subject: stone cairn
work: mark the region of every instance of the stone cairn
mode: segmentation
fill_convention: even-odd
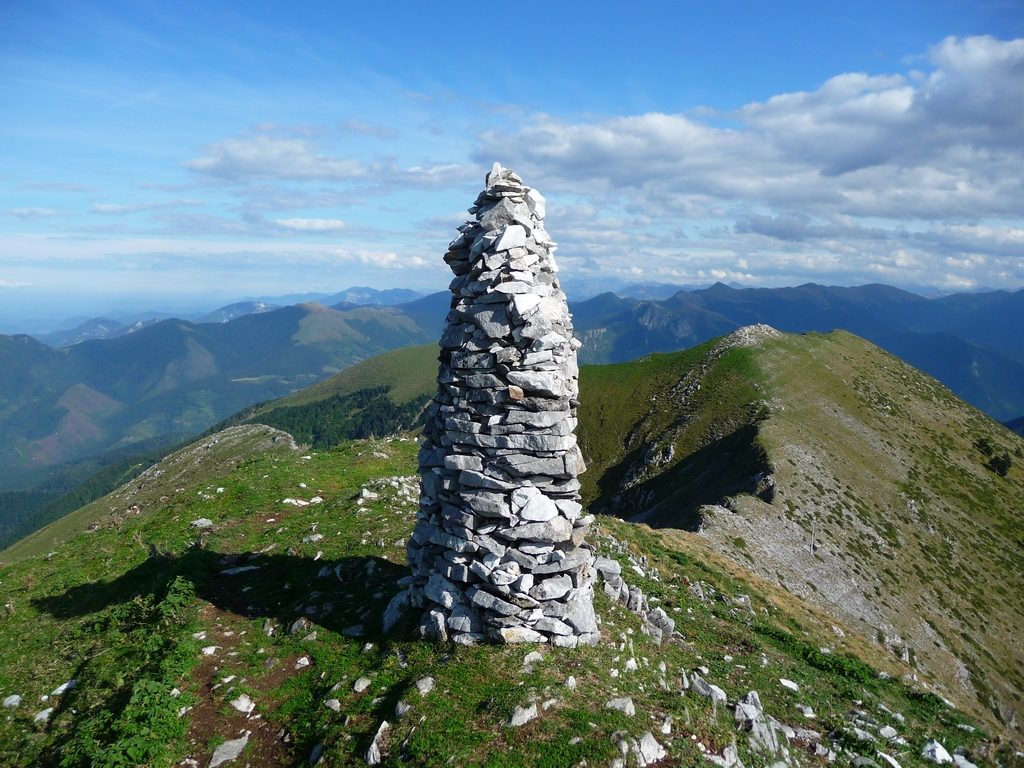
[[[578,386],[577,348],[565,297],[556,276],[555,245],[544,230],[545,199],[512,172],[495,163],[470,213],[476,218],[462,225],[445,258],[454,273],[451,307],[440,343],[438,393],[428,409],[420,455],[421,495],[417,525],[407,548],[412,571],[384,622],[388,625],[403,602],[422,608],[421,635],[468,644],[488,638],[508,642],[546,642],[569,647],[596,643],[600,636],[593,608],[594,575],[592,550],[582,541],[594,516],[582,514],[577,476],[586,469],[575,439]]]

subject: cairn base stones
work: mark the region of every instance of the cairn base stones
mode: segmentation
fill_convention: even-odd
[[[420,631],[425,636],[469,644],[488,639],[509,642],[550,642],[564,647],[596,643],[600,635],[593,607],[593,555],[583,540],[593,517],[582,513],[577,476],[586,469],[575,439],[578,386],[577,348],[565,297],[558,282],[553,243],[544,229],[545,199],[511,171],[495,164],[470,212],[476,217],[461,226],[444,259],[453,271],[451,308],[441,337],[437,395],[428,409],[420,455],[421,495],[417,524],[407,548],[412,573],[387,615],[393,618],[402,602],[423,610]]]

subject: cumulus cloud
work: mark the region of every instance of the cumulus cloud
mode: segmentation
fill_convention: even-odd
[[[988,37],[946,38],[927,52],[928,71],[885,74],[843,73],[812,91],[779,94],[735,111],[726,128],[705,110],[686,114],[653,113],[576,121],[536,114],[512,130],[484,132],[474,155],[482,164],[497,158],[521,171],[551,196],[561,193],[594,207],[600,214],[562,233],[565,245],[592,254],[621,246],[605,236],[608,222],[616,221],[615,231],[630,238],[660,236],[663,247],[653,249],[649,272],[682,266],[687,276],[709,272],[703,254],[713,254],[727,271],[745,273],[739,262],[753,263],[765,278],[804,271],[804,277],[835,274],[854,281],[884,272],[896,280],[929,282],[930,271],[949,266],[943,282],[995,279],[1013,267],[994,271],[992,260],[961,259],[947,265],[940,259],[952,253],[1017,255],[1024,174],[1024,40],[1003,41]],[[689,243],[680,236],[687,228],[701,230]],[[647,217],[642,224],[622,214]],[[633,252],[620,257],[636,262]]]
[[[436,259],[428,259],[417,255],[401,254],[391,251],[337,249],[332,251],[332,255],[343,262],[351,262],[370,267],[388,270],[419,269],[437,268]]]
[[[480,175],[480,167],[464,163],[448,162],[420,163],[404,167],[393,159],[367,161],[326,151],[310,137],[279,136],[280,128],[276,126],[274,134],[262,133],[250,136],[223,140],[207,147],[201,156],[183,163],[185,167],[200,174],[232,182],[275,181],[328,181],[359,185],[361,193],[366,196],[386,194],[400,187],[439,188],[458,186]]]
[[[349,158],[319,154],[311,140],[265,135],[256,135],[251,137],[228,139],[209,146],[201,157],[186,162],[184,167],[197,172],[225,179],[269,179],[319,179],[348,180],[366,177],[369,171],[362,162]]]

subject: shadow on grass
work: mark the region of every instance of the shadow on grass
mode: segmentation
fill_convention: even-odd
[[[87,583],[72,587],[62,594],[33,599],[36,608],[57,618],[64,619],[96,613],[116,604],[127,603],[140,596],[152,595],[158,603],[164,599],[171,584],[180,577],[193,585],[196,596],[223,610],[251,619],[268,618],[289,625],[303,614],[325,629],[352,635],[380,636],[380,616],[392,594],[397,591],[396,581],[409,573],[408,568],[375,556],[315,560],[309,557],[253,553],[225,554],[193,547],[180,555],[154,555],[111,581]],[[306,607],[320,603],[314,614],[302,613]],[[360,623],[364,627],[361,633],[352,629]]]
[[[696,531],[702,522],[699,506],[720,503],[724,497],[756,491],[756,478],[771,471],[766,455],[757,441],[758,427],[757,423],[745,425],[707,444],[659,474],[655,474],[624,491],[619,488],[630,467],[643,463],[646,447],[642,446],[627,454],[617,467],[607,472],[599,481],[600,495],[591,507],[593,511],[648,524],[654,527],[669,527]]]
[[[112,580],[80,584],[56,595],[32,599],[34,607],[60,620],[82,618],[87,621],[76,630],[81,644],[75,650],[82,660],[72,674],[78,684],[53,702],[54,710],[47,727],[55,736],[56,748],[42,759],[41,765],[61,765],[61,751],[84,731],[101,743],[113,743],[119,738],[117,722],[129,705],[135,684],[146,679],[162,679],[164,662],[186,636],[184,626],[164,643],[153,642],[157,633],[166,630],[159,621],[160,609],[173,601],[183,582],[191,586],[196,596],[221,610],[252,620],[272,619],[279,634],[286,634],[296,620],[304,617],[317,626],[296,631],[297,640],[314,628],[384,644],[380,625],[383,611],[408,568],[374,556],[316,560],[298,555],[249,553],[227,554],[195,547],[177,555],[155,554]],[[123,662],[131,667],[114,677],[108,668],[94,667],[93,661],[109,651],[110,632],[138,635],[138,642],[128,648]],[[403,681],[381,705],[392,707],[412,681]],[[302,740],[293,747],[309,750],[313,745]]]

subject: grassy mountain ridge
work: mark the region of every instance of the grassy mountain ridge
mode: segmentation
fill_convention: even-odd
[[[658,531],[606,517],[591,538],[600,553],[619,562],[628,581],[676,619],[678,634],[661,646],[644,634],[641,619],[597,590],[603,637],[599,647],[571,650],[515,646],[449,647],[378,633],[381,611],[405,570],[403,544],[415,521],[415,440],[357,441],[311,455],[296,451],[287,438],[265,427],[240,426],[198,442],[84,511],[59,545],[4,567],[2,584],[9,613],[0,625],[0,694],[22,698],[0,723],[3,765],[178,764],[187,758],[205,765],[220,745],[237,738],[246,741],[238,765],[294,765],[311,759],[327,766],[362,765],[375,741],[384,765],[568,766],[608,764],[625,750],[632,763],[649,734],[666,753],[660,765],[699,765],[731,751],[747,765],[764,765],[784,757],[793,765],[823,765],[830,750],[838,766],[885,751],[906,766],[924,765],[918,754],[930,738],[980,764],[1013,764],[1012,746],[996,742],[990,725],[949,707],[917,685],[900,680],[911,669],[892,656],[876,659],[873,648],[851,632],[839,638],[835,620],[714,552],[702,537],[679,531]],[[733,702],[750,690],[758,691],[765,712],[790,728],[774,754],[751,745],[732,717]],[[694,693],[694,673],[723,688],[729,706]],[[519,728],[507,725],[516,708],[534,705],[537,716]],[[628,696],[635,715],[608,707],[608,702]],[[897,741],[883,736],[883,726],[894,729]]]
[[[826,332],[839,328],[855,333],[894,352],[954,389],[960,397],[1000,419],[1011,418],[1024,411],[1024,385],[1021,376],[1024,349],[1018,329],[1024,322],[1024,291],[956,294],[931,300],[884,284],[843,287],[809,284],[786,288],[733,288],[720,283],[705,289],[679,292],[667,299],[637,301],[606,294],[571,305],[577,333],[584,343],[580,359],[591,363],[620,362],[651,352],[665,352],[691,346],[747,325],[764,323],[788,332]]]
[[[972,697],[1010,723],[1021,708],[1024,679],[1020,674],[1024,620],[1024,541],[1020,536],[1024,499],[1024,442],[919,372],[853,335],[835,331],[828,335],[782,336],[728,349],[688,387],[670,385],[643,390],[627,388],[636,395],[611,407],[597,398],[581,409],[581,443],[599,481],[592,508],[657,525],[696,529],[739,562],[840,617],[883,646],[940,676],[947,690]],[[587,407],[609,410],[625,407],[617,433],[628,435],[620,447],[610,440],[596,457],[587,437]],[[1004,478],[991,468],[981,441],[1017,461]]]
[[[839,617],[878,644],[879,652],[913,658],[921,670],[940,677],[947,691],[1010,722],[1020,706],[1024,682],[1018,674],[1024,616],[1023,548],[1019,533],[1024,502],[1024,446],[1013,434],[957,399],[946,388],[868,342],[847,333],[779,335],[768,329],[746,329],[684,352],[651,355],[629,364],[581,367],[579,441],[590,470],[582,477],[584,500],[594,511],[662,526],[699,530],[738,561]],[[433,391],[434,348],[429,346],[390,354],[349,370],[288,401],[292,407],[373,386],[403,386],[403,395]],[[992,470],[976,444],[983,438],[1015,462],[1005,477]],[[245,418],[274,421],[277,405],[271,402]],[[988,627],[984,642],[977,635],[977,626]],[[907,598],[920,609],[904,611]],[[814,535],[815,550],[802,555]],[[981,594],[979,584],[999,585]]]

